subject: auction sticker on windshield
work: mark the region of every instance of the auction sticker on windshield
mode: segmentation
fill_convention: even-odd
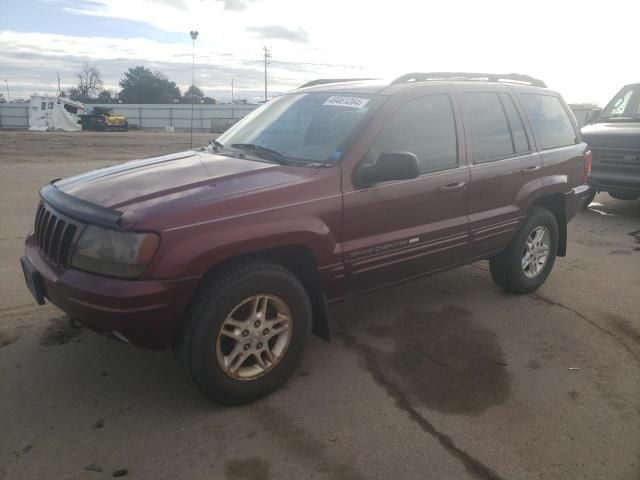
[[[330,96],[322,105],[333,106],[339,106],[359,109],[364,107],[369,101],[369,99],[356,97],[346,96]]]

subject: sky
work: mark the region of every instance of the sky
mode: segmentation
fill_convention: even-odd
[[[58,74],[63,89],[73,86],[83,61],[98,66],[107,89],[117,91],[120,78],[129,67],[143,65],[166,75],[184,90],[191,84],[192,41],[188,32],[195,29],[200,33],[195,43],[195,83],[209,96],[228,101],[233,78],[236,97],[257,100],[264,94],[263,46],[269,47],[272,55],[268,67],[269,97],[292,89],[315,78],[358,77],[391,79],[404,73],[418,71],[461,71],[528,74],[544,80],[550,88],[560,91],[568,102],[605,104],[625,83],[640,82],[640,66],[636,54],[640,0],[579,1],[569,0],[506,1],[498,0],[419,1],[397,0],[321,0],[0,0],[0,92],[13,98],[56,92]]]

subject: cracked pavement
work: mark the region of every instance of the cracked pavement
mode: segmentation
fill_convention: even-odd
[[[70,175],[122,159],[182,149],[185,135],[150,133],[68,135],[53,133],[0,132],[0,198],[3,214],[0,235],[0,479],[76,479],[110,477],[116,470],[127,469],[127,478],[180,479],[535,479],[597,479],[636,480],[640,473],[640,201],[621,202],[602,194],[569,225],[568,256],[557,260],[552,275],[538,293],[522,296],[504,294],[492,283],[486,261],[366,295],[332,307],[334,340],[329,344],[313,337],[301,369],[284,388],[263,401],[239,408],[225,408],[208,403],[182,377],[170,353],[138,350],[83,329],[70,328],[64,314],[51,305],[37,307],[24,286],[18,259],[22,251],[22,240],[33,220],[38,186],[55,177]]]

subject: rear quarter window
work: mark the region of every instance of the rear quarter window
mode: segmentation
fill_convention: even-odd
[[[578,137],[573,125],[567,112],[558,97],[540,94],[521,94],[520,98],[530,121],[533,129],[541,144],[543,150],[572,145],[578,143]]]

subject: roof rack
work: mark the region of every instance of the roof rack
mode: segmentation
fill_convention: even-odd
[[[504,74],[472,73],[468,72],[429,72],[425,73],[416,72],[403,75],[390,82],[392,85],[402,83],[431,81],[446,80],[463,80],[478,81],[501,82],[525,84],[545,88],[547,87],[543,81],[527,75],[517,74],[516,73]]]
[[[335,83],[347,82],[352,81],[357,81],[372,80],[372,78],[337,78],[333,79],[318,79],[310,81],[297,88],[299,89],[314,86]]]

